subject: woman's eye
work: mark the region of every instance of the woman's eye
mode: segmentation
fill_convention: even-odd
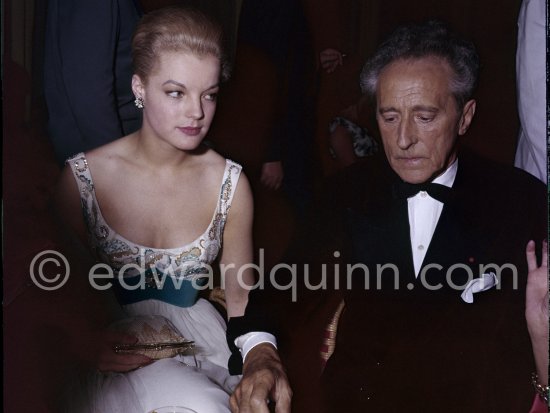
[[[183,93],[180,91],[171,91],[167,92],[167,95],[173,98],[179,98],[183,96]]]
[[[204,95],[204,98],[209,101],[216,101],[217,99],[218,94],[216,93],[211,93]]]

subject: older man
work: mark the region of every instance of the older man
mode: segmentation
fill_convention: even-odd
[[[386,157],[379,162],[372,160],[364,173],[371,174],[364,192],[361,210],[348,212],[348,221],[352,244],[353,274],[340,282],[340,288],[346,287],[345,299],[346,307],[339,324],[335,351],[322,374],[328,412],[527,412],[533,400],[534,390],[530,383],[530,374],[535,368],[525,317],[527,272],[525,247],[530,240],[540,241],[546,233],[546,196],[544,186],[522,171],[482,159],[458,150],[458,138],[467,132],[476,111],[476,101],[472,99],[479,65],[475,47],[451,32],[441,22],[401,27],[385,41],[364,67],[361,77],[362,89],[376,98],[377,118]],[[528,244],[530,281],[539,276],[538,296],[527,297],[539,303],[536,311],[539,322],[528,324],[538,363],[539,382],[547,384],[546,357],[540,349],[547,345],[547,320],[542,299],[546,261],[538,268],[534,258],[534,244]]]

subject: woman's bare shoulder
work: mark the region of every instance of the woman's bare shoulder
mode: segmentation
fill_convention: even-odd
[[[226,162],[226,158],[225,158],[213,149],[209,148],[204,151],[204,153],[200,156],[202,157],[201,162],[211,167],[218,168],[225,168]]]
[[[251,209],[252,195],[249,181],[244,172],[241,172],[235,191],[233,202],[234,205],[245,207],[247,209]],[[209,169],[212,178],[211,185],[219,185],[224,175],[228,160],[219,154],[212,150],[211,149],[210,160],[204,163],[205,167]]]
[[[85,153],[89,168],[94,180],[104,183],[105,179],[111,180],[114,175],[122,179],[129,175],[135,160],[132,154],[134,153],[132,145],[131,135],[129,135],[97,148]]]
[[[99,163],[103,163],[111,161],[118,159],[123,159],[128,157],[128,153],[130,153],[131,135],[129,135],[89,151],[85,153],[86,159],[90,162]]]
[[[195,164],[201,175],[214,184],[218,184],[221,180],[225,171],[226,165],[226,159],[214,150],[209,148],[197,158]]]

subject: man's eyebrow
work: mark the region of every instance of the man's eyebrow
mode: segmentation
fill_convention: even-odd
[[[422,105],[418,105],[413,107],[413,111],[417,111],[432,112],[434,113],[439,112],[440,109],[436,107],[432,106]]]
[[[378,108],[378,113],[383,114],[383,113],[392,112],[398,112],[398,110],[396,108],[392,107],[382,107]]]
[[[438,113],[440,109],[436,107],[432,106],[424,105],[417,105],[412,108],[412,111],[416,112],[418,111],[427,112]],[[390,112],[399,112],[399,110],[394,107],[381,107],[377,110],[379,114],[382,114]]]

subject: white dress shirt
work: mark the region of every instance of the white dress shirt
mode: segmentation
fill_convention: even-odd
[[[408,198],[408,212],[410,231],[410,236],[413,259],[415,274],[418,278],[418,275],[439,219],[444,205],[439,201],[433,198],[425,191],[421,191],[413,197]],[[453,186],[457,171],[458,162],[456,159],[444,173],[437,177],[431,182],[451,187]]]

